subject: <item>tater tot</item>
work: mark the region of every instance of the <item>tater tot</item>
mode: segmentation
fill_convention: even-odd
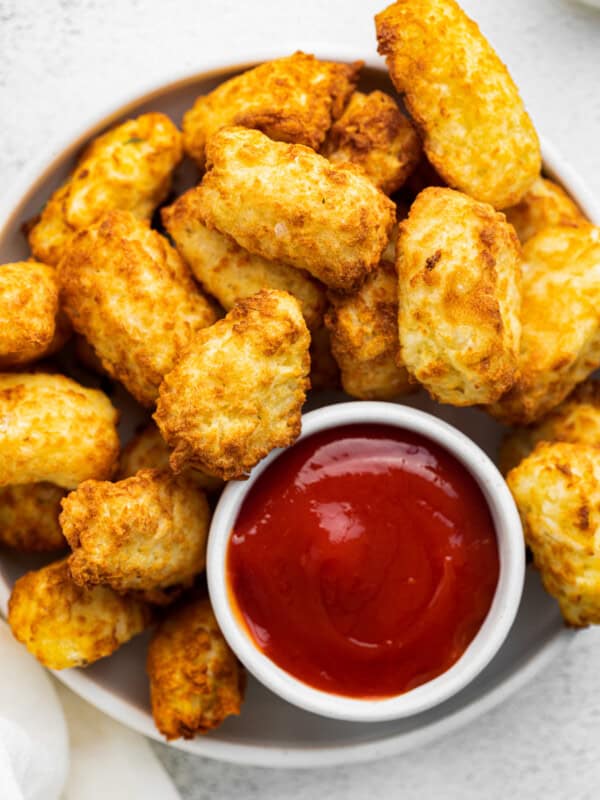
[[[129,212],[113,211],[105,215],[95,224],[75,236],[59,266],[59,278],[63,303],[76,331],[84,335],[93,347],[108,374],[119,380],[140,403],[150,406],[154,403],[162,377],[170,370],[195,331],[214,322],[218,315],[214,306],[197,288],[187,266],[167,240]]]
[[[185,114],[183,123],[185,151],[203,168],[204,164],[206,143],[209,137],[224,126],[237,125],[260,130],[272,139],[301,144],[318,149],[334,119],[340,115],[357,81],[362,62],[347,64],[319,61],[314,56],[298,52],[290,56],[273,60],[245,72],[223,83],[210,93],[199,97],[192,108]]]
[[[492,207],[447,188],[427,188],[417,197],[406,220],[400,224],[397,248],[397,264],[399,279],[399,331],[402,359],[408,370],[437,401],[465,407],[498,399],[514,383],[518,358],[520,334],[520,246],[513,229]]]
[[[163,381],[154,417],[163,436],[173,451],[169,462],[176,473],[189,466],[201,469],[227,480],[246,476],[249,470],[274,448],[288,446],[299,436],[301,424],[301,410],[308,385],[310,337],[298,303],[289,293],[273,290],[263,290],[255,295],[240,301],[225,317],[210,328],[198,333],[187,352]]]
[[[398,0],[376,16],[376,27],[380,53],[385,56],[393,83],[403,97],[410,114],[420,131],[427,157],[448,184],[479,200],[501,209],[519,202],[539,173],[541,164],[540,146],[536,132],[509,73],[479,29],[454,0]]]
[[[534,561],[539,570],[546,590],[558,600],[562,614],[569,625],[580,627],[600,623],[600,546],[598,536],[600,528],[600,449],[580,444],[559,442],[555,443],[540,443],[532,453],[508,474],[507,481],[521,515],[527,543],[533,552]]]
[[[43,552],[59,550],[67,546],[58,521],[61,500],[66,494],[65,490],[51,483],[37,483],[7,486],[0,488],[0,545],[4,545],[21,552]]]
[[[47,353],[55,334],[55,320],[58,308],[58,287],[54,271],[50,266],[36,262],[23,261],[0,265],[0,368],[23,364],[41,357]]]
[[[393,98],[381,91],[374,91],[369,94],[354,91],[343,114],[332,126],[321,152],[333,163],[349,162],[361,167],[372,182],[384,193],[390,195],[399,189],[416,166],[421,156],[420,140],[412,123],[401,112]]]
[[[547,227],[562,225],[576,224],[586,221],[580,209],[561,187],[547,179],[539,177],[526,193],[518,204],[504,210],[507,219],[514,227],[521,242],[524,243],[534,235]]]
[[[406,393],[412,389],[406,369],[398,365],[399,353],[398,326],[398,279],[394,265],[382,260],[378,268],[365,282],[356,294],[341,296],[330,294],[332,306],[325,320],[331,333],[332,351],[340,367],[342,386],[347,393],[360,399],[389,400]]]
[[[504,422],[526,425],[537,421],[566,398],[575,386],[587,378],[600,364],[600,228],[584,223],[577,226],[546,228],[527,241],[523,249],[523,270],[521,315],[522,329],[518,378],[514,385],[489,411]]]
[[[39,220],[29,227],[29,243],[34,256],[43,262],[53,265],[58,264],[73,234],[97,221],[102,214],[113,209],[128,210],[138,218],[150,220],[154,210],[167,196],[171,186],[172,173],[183,156],[181,134],[167,116],[159,113],[149,113],[121,124],[93,140],[82,155],[74,171],[65,184],[55,191],[41,213]]]
[[[241,128],[227,128],[212,136],[207,145],[208,170],[198,190],[198,211],[201,222],[231,236],[242,247],[269,260],[283,262],[307,271],[331,288],[342,290],[354,290],[376,266],[389,238],[395,219],[394,204],[374,187],[362,171],[351,165],[333,165],[322,156],[303,146],[274,142],[260,132]]]
[[[170,451],[155,424],[150,423],[132,439],[122,452],[120,461],[119,478],[133,477],[140,469],[149,469],[170,470],[169,461]],[[219,490],[223,485],[222,480],[195,469],[188,469],[184,474],[199,487],[208,491]]]
[[[322,321],[326,301],[324,289],[307,273],[281,262],[270,261],[246,251],[232,239],[216,230],[207,228],[199,219],[201,194],[196,187],[182,195],[175,204],[163,210],[162,215],[164,224],[179,251],[204,289],[218,300],[225,310],[230,310],[236,302],[265,288],[281,289],[290,292],[299,300],[308,328],[317,327]]]
[[[0,485],[48,482],[70,489],[89,478],[105,479],[112,475],[119,455],[119,442],[116,427],[118,414],[106,396],[101,391],[84,387],[63,375],[39,373],[32,373],[0,374]]]
[[[567,399],[549,413],[536,425],[514,429],[503,441],[500,452],[500,467],[504,474],[517,465],[532,452],[536,445],[542,441],[552,442],[557,441],[583,444],[600,447],[600,381],[589,380],[577,386]]]
[[[171,612],[157,627],[149,645],[147,662],[153,717],[158,729],[169,741],[180,737],[188,739],[217,727],[229,716],[239,714],[245,691],[245,671],[227,644],[219,629],[208,599],[195,599]]]
[[[9,602],[8,621],[14,636],[46,667],[57,670],[86,666],[115,652],[120,646],[145,629],[151,620],[151,611],[147,605],[133,596],[121,596],[108,587],[100,586],[88,589],[79,586],[72,580],[66,559],[26,574],[15,583]]]
[[[134,476],[115,483],[105,481],[85,481],[62,501],[61,528],[73,552],[68,562],[74,581],[83,586],[106,584],[118,591],[156,589],[189,582],[204,569],[206,542],[210,513],[205,494],[184,476],[175,476],[167,471],[144,469]]]
[[[69,568],[74,581],[81,586],[107,585],[118,591],[160,589],[179,584],[188,584],[204,569],[206,545],[210,513],[204,493],[185,476],[176,476],[167,471],[144,469],[132,477],[115,483],[107,481],[84,481],[62,501],[62,511],[59,519],[63,533],[73,552],[69,559]]]

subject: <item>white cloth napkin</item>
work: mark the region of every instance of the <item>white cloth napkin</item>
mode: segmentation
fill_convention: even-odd
[[[0,619],[0,800],[137,800],[182,800],[146,739],[112,720],[57,683],[13,638],[7,625]]]

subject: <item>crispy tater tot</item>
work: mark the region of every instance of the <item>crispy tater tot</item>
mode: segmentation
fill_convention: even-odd
[[[7,486],[0,488],[0,545],[5,545],[21,552],[48,552],[66,548],[67,544],[59,524],[60,503],[67,491],[50,483],[37,483]]]
[[[232,239],[216,230],[207,228],[199,219],[201,194],[196,187],[185,193],[171,206],[162,211],[163,222],[178,250],[190,267],[196,278],[210,294],[214,296],[226,310],[230,310],[236,302],[265,288],[282,289],[294,295],[299,301],[308,326],[311,330],[322,322],[326,302],[324,289],[307,273],[281,262],[270,261],[246,251]]]
[[[118,591],[156,589],[189,582],[204,569],[206,542],[210,513],[205,494],[184,476],[174,476],[171,472],[143,469],[134,476],[115,483],[104,481],[85,481],[62,501],[61,528],[73,552],[69,559],[69,565],[74,581],[83,586],[106,584]]]
[[[245,691],[245,671],[232,652],[219,629],[208,599],[194,599],[172,611],[157,627],[149,645],[147,662],[153,717],[158,729],[169,741],[180,737],[188,739],[217,727],[229,716],[239,714]]]
[[[545,416],[537,425],[514,429],[503,441],[500,452],[500,467],[504,474],[517,465],[532,452],[536,445],[542,441],[552,442],[557,441],[583,444],[600,447],[600,381],[589,380],[577,386],[567,399]]]
[[[245,249],[270,260],[283,262],[306,270],[333,289],[354,290],[376,266],[389,238],[395,219],[394,204],[374,187],[362,171],[351,165],[333,165],[322,156],[303,146],[274,142],[260,132],[241,128],[225,128],[207,142],[208,170],[198,190],[198,214],[201,222],[231,236]]]
[[[397,248],[397,264],[399,279],[399,330],[402,360],[409,371],[437,401],[459,406],[466,406],[497,400],[514,382],[518,358],[520,334],[520,246],[513,229],[489,204],[480,203],[454,190],[443,188],[429,188],[421,192],[412,207],[408,218],[400,224]]]
[[[309,376],[311,389],[318,391],[330,389],[340,389],[340,370],[331,350],[331,338],[329,330],[323,322],[316,330],[311,331],[311,341],[309,350],[311,367]]]
[[[160,432],[154,423],[150,423],[132,439],[122,452],[120,461],[119,478],[133,477],[140,469],[149,469],[170,470],[169,461],[170,451]],[[183,473],[198,486],[207,491],[222,489],[223,480],[198,470],[190,469]]]
[[[291,444],[300,433],[301,411],[308,385],[310,337],[298,303],[289,293],[274,290],[263,290],[255,295],[240,301],[225,317],[210,328],[198,333],[187,352],[163,381],[154,417],[165,440],[174,450],[169,461],[176,473],[190,465],[226,479],[245,477],[249,470],[273,449]]]
[[[54,268],[31,260],[0,265],[0,367],[19,365],[32,361],[45,355],[51,346],[55,333],[55,320],[58,308],[58,288]]]
[[[523,270],[521,315],[522,329],[518,378],[513,387],[488,411],[501,420],[512,424],[527,425],[540,419],[563,400],[577,384],[586,379],[600,364],[600,228],[584,223],[577,226],[546,228],[527,241],[523,249]]]
[[[15,583],[9,602],[8,621],[14,636],[46,667],[57,670],[86,666],[115,652],[120,646],[145,629],[152,619],[149,606],[133,596],[121,596],[108,587],[101,586],[88,589],[78,586],[72,579],[66,558],[35,571],[28,572]]]
[[[112,475],[119,453],[119,442],[116,427],[118,415],[108,398],[101,391],[84,387],[63,375],[39,373],[0,374],[0,485],[49,482],[65,488],[75,488],[81,481],[91,478],[105,479]]]
[[[332,351],[340,367],[342,386],[347,393],[357,398],[388,400],[409,392],[412,388],[406,368],[398,365],[399,355],[398,326],[398,279],[394,265],[383,260],[378,268],[365,282],[356,294],[341,296],[330,293],[331,307],[326,318],[326,323],[331,333]]]
[[[380,53],[385,56],[393,83],[403,97],[409,112],[420,131],[427,157],[449,185],[499,209],[518,203],[539,173],[541,164],[540,146],[535,130],[509,73],[479,29],[454,0],[398,0],[376,16],[376,27]]]
[[[381,91],[373,91],[369,95],[354,91],[343,114],[332,126],[321,152],[332,162],[349,162],[361,167],[372,182],[386,194],[390,195],[399,189],[416,166],[421,156],[421,147],[419,138],[414,127],[408,118],[402,114],[393,98]]]
[[[290,56],[273,60],[245,72],[223,83],[210,93],[199,97],[192,108],[185,114],[183,122],[185,150],[200,166],[204,167],[206,142],[211,135],[224,126],[237,125],[261,130],[272,139],[301,144],[318,149],[334,119],[340,115],[357,81],[362,62],[347,64],[319,61],[314,56],[298,52]]]
[[[38,221],[30,225],[28,236],[31,249],[35,257],[48,264],[57,265],[73,234],[97,221],[102,214],[113,209],[128,210],[141,219],[150,219],[154,210],[166,197],[170,189],[173,170],[182,158],[181,134],[167,116],[159,113],[149,113],[121,124],[93,140],[82,155],[74,171],[65,184],[53,194],[44,208]]]
[[[507,475],[507,481],[521,515],[527,543],[531,549],[546,590],[558,600],[562,614],[569,625],[580,627],[600,623],[600,548],[598,534],[600,530],[600,449],[581,444],[559,442],[538,444],[534,451]]]
[[[74,237],[58,269],[62,301],[76,331],[84,335],[93,347],[107,373],[122,383],[140,403],[150,406],[154,403],[162,377],[170,370],[196,330],[212,324],[218,317],[215,307],[197,288],[186,264],[167,240],[129,212],[111,211],[98,222]]]
[[[534,235],[548,226],[577,224],[587,221],[579,208],[564,190],[557,184],[540,176],[533,184],[518,204],[504,210],[507,219],[514,227],[521,242],[524,243]]]

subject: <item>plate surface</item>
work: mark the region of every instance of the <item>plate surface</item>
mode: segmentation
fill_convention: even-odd
[[[461,726],[502,701],[543,668],[568,645],[574,635],[563,626],[556,604],[543,592],[537,575],[530,569],[517,619],[502,649],[477,680],[453,698],[434,709],[407,719],[383,723],[350,723],[321,718],[285,703],[251,678],[241,717],[231,718],[216,731],[189,742],[175,741],[172,746],[197,754],[243,764],[285,767],[311,767],[363,761],[410,750]],[[178,122],[197,96],[248,65],[283,54],[263,51],[236,58],[238,68],[216,63],[195,74],[152,89],[140,97],[124,102],[112,112],[107,112],[40,165],[29,170],[13,193],[4,196],[0,210],[0,264],[27,257],[28,251],[19,226],[38,212],[48,197],[69,172],[80,149],[90,137],[121,118],[150,110],[162,111]],[[145,669],[147,634],[128,643],[114,655],[83,670],[70,670],[56,673],[58,678],[89,702],[130,727],[162,742],[149,713],[149,697]],[[461,429],[494,458],[503,429],[481,411],[440,406],[421,393],[410,397],[406,402],[442,418]],[[600,225],[600,212],[580,179],[547,143],[543,147],[545,171],[565,186],[591,220]],[[0,609],[5,613],[11,585],[25,570],[39,565],[50,559],[23,557],[4,551],[0,552]],[[125,441],[144,414],[124,392],[118,390],[113,400],[123,411],[122,434]],[[361,88],[393,90],[377,59],[368,59]],[[308,51],[333,60],[354,60],[357,56],[337,47],[304,47]],[[341,393],[326,393],[309,398],[308,408],[349,399]],[[178,194],[198,179],[191,164],[182,170],[175,187]],[[83,373],[75,377],[92,384],[95,379]]]

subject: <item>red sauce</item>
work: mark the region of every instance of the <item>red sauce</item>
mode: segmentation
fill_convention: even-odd
[[[487,503],[473,478],[452,455],[426,438],[394,427],[365,424],[325,431],[302,440],[279,456],[254,483],[238,515],[228,550],[228,579],[232,600],[258,646],[276,664],[305,683],[327,692],[356,697],[386,697],[406,691],[443,673],[461,656],[485,619],[495,593],[499,568],[496,536]]]

